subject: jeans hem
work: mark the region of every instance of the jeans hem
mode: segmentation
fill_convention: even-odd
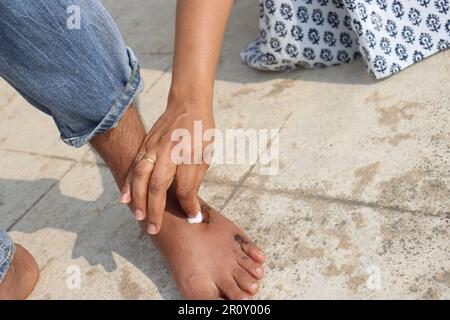
[[[109,111],[99,124],[90,132],[86,134],[78,136],[70,136],[69,131],[62,125],[58,125],[61,132],[61,139],[67,144],[74,147],[81,147],[90,141],[95,136],[116,127],[122,118],[124,114],[142,91],[144,88],[144,84],[140,74],[140,68],[137,59],[131,49],[127,48],[128,53],[132,70],[130,79],[126,85],[123,93],[112,105]]]
[[[1,242],[0,241],[0,245],[2,245],[2,250],[7,253],[6,254],[5,258],[0,263],[0,283],[2,282],[6,275],[11,265],[14,258],[15,252],[15,245],[12,241],[10,245],[6,245]]]

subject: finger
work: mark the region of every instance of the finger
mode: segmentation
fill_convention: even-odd
[[[148,131],[147,136],[149,138],[148,141],[150,141],[153,137],[154,133],[161,130],[161,129],[167,125],[167,121],[164,121],[163,116],[162,114],[156,121],[153,125],[151,129]]]
[[[136,219],[140,221],[145,219],[147,212],[146,213],[148,187],[149,181],[154,167],[154,163],[150,161],[143,159],[138,161],[132,170],[131,193],[131,203]],[[145,156],[152,159],[156,159],[156,156],[149,153],[148,152]]]
[[[148,233],[153,235],[159,233],[162,223],[166,202],[167,191],[173,180],[176,170],[176,165],[172,162],[168,156],[162,157],[159,156],[154,168],[148,185],[147,206]]]
[[[198,206],[200,209],[199,195],[198,195],[200,188],[201,184],[206,173],[209,168],[209,165],[204,163],[202,163],[198,168],[195,183],[196,189],[196,193],[195,195]]]
[[[181,206],[184,211],[189,217],[196,217],[200,207],[198,197],[198,188],[199,184],[197,184],[198,179],[197,178],[199,166],[195,165],[179,165],[177,169],[176,178],[176,195],[179,202]]]
[[[209,168],[209,165],[205,163],[201,163],[203,164],[199,165],[199,169],[197,170],[196,183],[197,186],[200,186],[203,179],[206,173]]]
[[[129,204],[131,200],[131,189],[130,178],[131,170],[126,180],[124,185],[121,190],[121,195],[120,202],[123,204]]]
[[[150,235],[154,235],[158,234],[161,229],[163,221],[164,212],[165,210],[165,206],[167,199],[167,192],[163,192],[155,201],[157,201],[153,207],[151,208],[153,209],[148,209],[149,215],[148,213],[147,222],[147,231]]]

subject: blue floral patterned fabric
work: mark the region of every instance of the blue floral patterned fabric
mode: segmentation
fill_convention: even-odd
[[[321,67],[352,62],[358,53],[362,54],[368,70],[375,78],[387,77],[435,53],[450,47],[450,0],[259,0],[260,36],[241,53],[241,58],[249,65],[258,69],[282,71],[291,70],[297,67]]]

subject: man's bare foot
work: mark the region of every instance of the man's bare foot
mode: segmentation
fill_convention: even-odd
[[[4,279],[0,284],[0,300],[23,300],[29,296],[37,283],[39,276],[39,269],[37,263],[28,251],[20,245],[16,244],[16,251],[11,265]]]
[[[259,282],[263,276],[263,267],[264,257],[260,250],[249,240],[242,230],[229,220],[202,202],[203,223],[194,225],[187,223],[185,215],[173,197],[169,197],[162,229],[158,235],[151,238],[168,263],[178,286],[183,296],[188,299],[252,299],[259,289]]]
[[[263,275],[262,265],[264,258],[255,245],[248,239],[240,228],[202,202],[202,211],[204,215],[204,223],[196,225],[187,224],[186,216],[173,195],[169,192],[167,202],[163,225],[159,234],[151,237],[155,244],[165,258],[184,297],[192,299],[217,299],[221,298],[234,299],[250,298],[258,291],[259,281]],[[117,127],[92,139],[91,144],[100,154],[110,169],[120,190],[124,184],[130,169],[145,137],[145,130],[137,110],[132,105],[120,121]],[[145,231],[147,224],[143,221],[142,225]]]

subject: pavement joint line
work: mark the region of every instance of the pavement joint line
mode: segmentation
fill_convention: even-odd
[[[442,216],[450,216],[450,212],[444,211],[432,211],[434,212],[410,209],[396,205],[386,205],[375,202],[367,202],[365,201],[352,199],[335,197],[324,195],[309,193],[307,191],[300,189],[284,190],[286,189],[270,189],[259,187],[252,186],[248,185],[243,185],[243,187],[253,190],[258,191],[262,191],[270,194],[287,195],[291,196],[296,199],[300,199],[317,200],[326,202],[331,203],[337,203],[349,206],[360,207],[366,207],[379,210],[393,211],[403,213],[415,215],[420,214],[424,216],[431,216],[435,217]]]
[[[219,210],[220,212],[223,211],[233,198],[236,193],[241,187],[243,183],[251,173],[251,172],[256,165],[257,164],[253,164],[247,171],[239,180],[234,186],[230,193],[226,199],[223,203]]]
[[[248,170],[238,181],[233,181],[224,179],[220,180],[212,178],[205,178],[204,181],[207,182],[225,186],[232,186],[233,188],[229,195],[222,205],[219,210],[223,211],[230,202],[238,190],[242,187],[252,190],[256,190],[265,192],[271,194],[289,195],[297,199],[305,199],[318,200],[331,203],[339,203],[351,206],[366,207],[382,210],[394,211],[402,213],[417,214],[421,214],[427,216],[433,216],[450,215],[450,212],[434,212],[432,215],[430,212],[419,210],[414,210],[399,206],[384,205],[379,203],[345,198],[341,198],[324,195],[309,193],[302,189],[293,189],[289,190],[283,189],[273,189],[258,187],[244,183],[245,181],[251,173],[255,165],[253,165]],[[37,153],[11,149],[1,149],[5,151],[26,154],[34,156],[45,157],[57,160],[70,161],[76,164],[87,164],[107,168],[105,164],[96,162],[86,161],[82,161],[68,157],[63,157]]]
[[[272,139],[270,139],[265,148],[258,156],[258,159],[256,163],[251,166],[243,176],[239,179],[238,183],[234,186],[229,195],[224,202],[220,208],[220,211],[223,211],[233,198],[236,193],[243,185],[245,181],[250,175],[253,170],[261,157],[262,154],[270,147],[272,143]],[[285,118],[276,137],[279,137],[282,130],[292,115],[294,113],[290,112]]]
[[[91,161],[81,160],[69,157],[59,156],[44,154],[39,153],[20,150],[11,149],[7,148],[0,148],[0,150],[10,152],[23,154],[40,157],[54,159],[52,160],[68,161],[73,162],[79,164],[90,164],[97,165],[101,167],[107,167],[105,164]]]
[[[240,185],[235,181],[223,181],[207,178],[203,180],[208,183],[212,183],[223,186],[228,186],[232,185],[245,188],[252,191],[264,192],[275,195],[286,195],[295,199],[316,200],[331,203],[337,203],[349,206],[360,207],[366,207],[379,210],[393,211],[401,213],[411,214],[413,215],[420,214],[424,216],[431,216],[435,217],[442,216],[450,216],[450,212],[443,211],[437,212],[424,211],[420,210],[408,209],[404,207],[384,205],[376,202],[368,202],[360,200],[327,196],[328,195],[323,195],[310,193],[302,189],[293,189],[289,190],[283,189],[270,189],[258,186],[244,184]],[[219,209],[223,211],[223,208]]]
[[[161,71],[159,77],[153,81],[149,87],[147,88],[143,94],[148,94],[150,90],[154,88],[163,78],[166,72],[168,72],[172,67],[172,65],[170,63],[169,66],[168,66]]]
[[[339,203],[344,205],[360,207],[366,207],[379,210],[396,211],[394,212],[405,213],[415,215],[420,214],[426,216],[450,216],[450,212],[435,212],[431,213],[426,211],[410,209],[396,205],[391,206],[373,202],[366,202],[364,201],[351,199],[334,197],[323,195],[309,193],[301,189],[288,190],[282,189],[269,189],[245,184],[245,182],[253,170],[256,165],[252,165],[246,173],[237,181],[226,182],[224,181],[214,181],[211,179],[205,179],[206,182],[215,182],[219,184],[230,185],[230,184],[235,185],[222,206],[220,207],[220,211],[223,211],[230,202],[238,190],[242,187],[257,191],[261,191],[272,194],[281,194],[288,195],[296,199],[302,199],[318,200],[330,203]],[[291,111],[285,119],[282,125],[281,124],[279,135],[283,130],[288,120],[289,120],[293,113]],[[267,147],[270,147],[270,141]]]
[[[76,164],[76,162],[75,162],[57,179],[56,179],[54,183],[52,183],[48,189],[21,215],[5,230],[9,232],[28,214],[53,188],[55,186],[60,182],[60,180],[64,178],[71,169],[73,169]]]
[[[366,202],[361,200],[333,197],[324,195],[309,193],[302,189],[293,189],[289,190],[283,189],[273,189],[258,187],[244,183],[250,174],[255,165],[253,165],[238,182],[224,179],[220,180],[212,178],[205,178],[204,181],[207,182],[225,186],[232,186],[233,189],[219,210],[222,212],[232,199],[241,186],[248,189],[262,191],[271,194],[288,195],[293,197],[296,199],[307,199],[318,200],[331,203],[340,203],[346,205],[372,208],[382,210],[394,211],[402,213],[417,214],[421,214],[427,216],[431,216],[450,215],[450,212],[436,212],[433,214],[425,211],[408,209],[400,206],[393,206],[385,205],[374,202]],[[5,151],[13,152],[54,159],[74,162],[74,164],[83,164],[96,165],[100,167],[107,168],[105,164],[96,162],[86,161],[82,161],[67,157],[61,157],[19,150],[7,149],[2,149]]]
[[[140,52],[139,55],[148,55],[146,56],[151,55],[173,55],[174,52],[172,51],[142,51],[144,52]]]

